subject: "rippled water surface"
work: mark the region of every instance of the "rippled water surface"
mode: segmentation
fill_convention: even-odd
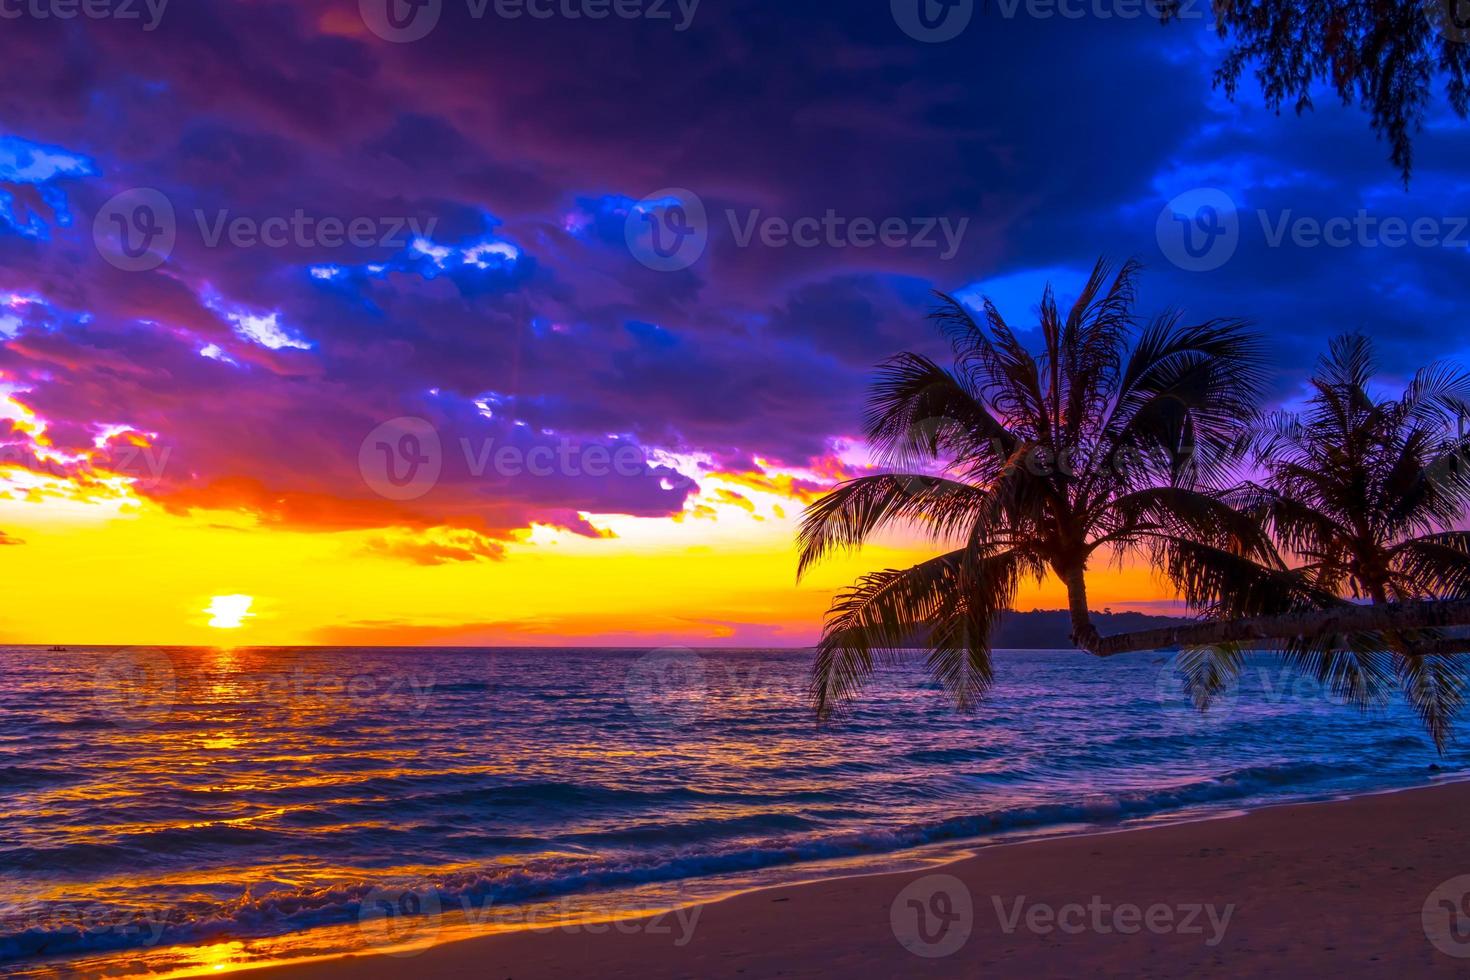
[[[458,917],[486,927],[532,921],[531,911],[564,916],[657,906],[885,859],[925,844],[1419,783],[1470,766],[1463,748],[1439,760],[1411,716],[1397,704],[1364,717],[1265,661],[1252,665],[1238,695],[1204,718],[1185,703],[1166,657],[1142,654],[1099,663],[1073,651],[999,653],[999,688],[974,715],[956,716],[915,667],[888,668],[850,718],[818,727],[803,700],[809,653],[793,651],[570,650],[7,650],[0,663],[0,972],[187,968],[387,942],[361,916],[373,907]]]

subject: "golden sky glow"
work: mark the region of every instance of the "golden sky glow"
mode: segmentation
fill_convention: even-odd
[[[440,530],[302,531],[263,526],[243,512],[192,511],[178,515],[113,484],[84,491],[61,484],[21,489],[12,480],[8,497],[0,499],[0,528],[25,544],[0,548],[11,569],[0,640],[11,642],[213,644],[227,628],[231,644],[487,645],[581,643],[587,644],[802,645],[813,642],[833,592],[868,570],[918,561],[932,552],[895,543],[825,564],[798,586],[795,582],[794,531],[804,502],[778,485],[759,489],[745,476],[705,477],[683,513],[673,518],[584,515],[610,537],[594,538],[537,524],[507,545],[503,559],[422,564],[405,559],[392,544],[452,533]],[[1146,569],[1099,569],[1093,577],[1094,606],[1139,607],[1163,594]],[[1058,608],[1064,604],[1059,582],[1022,594],[1021,608]]]

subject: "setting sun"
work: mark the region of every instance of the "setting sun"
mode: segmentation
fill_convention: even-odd
[[[245,619],[253,615],[250,610],[253,602],[253,596],[239,594],[212,597],[204,612],[210,615],[209,626],[220,629],[236,629],[241,627]]]

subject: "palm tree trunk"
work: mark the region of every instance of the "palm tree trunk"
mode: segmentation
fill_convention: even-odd
[[[1069,608],[1071,624],[1071,639],[1074,645],[1084,650],[1089,650],[1100,638],[1098,631],[1091,620],[1085,578],[1085,568],[1080,565],[1073,568],[1063,570],[1059,573],[1068,592]]]
[[[1085,652],[1101,657],[1180,646],[1206,646],[1233,642],[1266,644],[1306,636],[1360,632],[1381,632],[1470,626],[1470,599],[1365,605],[1346,605],[1326,610],[1314,610],[1268,617],[1204,622],[1105,637],[1095,636],[1091,644],[1078,641],[1076,604],[1072,610],[1074,639]],[[1434,651],[1441,653],[1470,652],[1470,640],[1448,640]]]

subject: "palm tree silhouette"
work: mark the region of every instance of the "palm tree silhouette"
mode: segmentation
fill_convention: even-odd
[[[1300,561],[1299,571],[1319,593],[1379,604],[1470,598],[1470,533],[1453,529],[1470,503],[1470,442],[1460,430],[1470,404],[1470,374],[1445,363],[1419,370],[1399,398],[1378,400],[1369,392],[1375,368],[1372,344],[1363,336],[1336,337],[1310,383],[1312,395],[1300,412],[1279,412],[1262,424],[1255,455],[1265,475],[1264,486],[1246,488],[1237,501],[1265,523],[1281,547]],[[1356,701],[1399,684],[1441,748],[1454,715],[1463,705],[1466,680],[1460,658],[1431,652],[1451,644],[1437,630],[1409,628],[1350,638],[1320,638],[1316,650],[1303,643],[1287,652],[1306,659],[1319,674],[1343,676]],[[1331,645],[1358,647],[1358,655],[1334,660]]]
[[[929,648],[928,668],[963,708],[991,685],[990,635],[1023,581],[1055,574],[1067,587],[1073,642],[1087,650],[1101,642],[1088,609],[1086,573],[1093,562],[1142,552],[1164,572],[1194,610],[1216,617],[1256,616],[1312,606],[1317,602],[1300,578],[1287,573],[1262,523],[1232,507],[1221,491],[1246,448],[1262,382],[1262,346],[1239,320],[1218,320],[1186,326],[1178,313],[1166,313],[1140,329],[1133,312],[1138,263],[1129,261],[1115,275],[1100,259],[1072,308],[1063,315],[1049,285],[1042,296],[1037,327],[1043,350],[1033,357],[989,298],[983,304],[984,328],[962,302],[944,294],[931,318],[954,347],[953,371],[913,352],[885,361],[872,391],[864,430],[879,460],[896,471],[843,483],[807,508],[799,532],[799,576],[832,552],[857,548],[878,531],[899,527],[924,533],[944,553],[910,568],[875,571],[834,598],[813,665],[812,697],[823,716],[845,703],[875,668],[875,661],[921,642]]]

